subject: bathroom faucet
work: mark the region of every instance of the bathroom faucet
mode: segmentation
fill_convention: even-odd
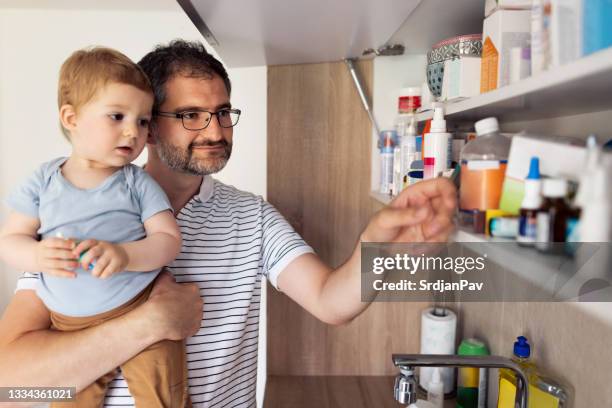
[[[517,363],[508,358],[497,356],[434,355],[422,354],[393,354],[392,358],[394,365],[400,369],[400,374],[395,378],[394,395],[396,400],[402,404],[411,404],[416,402],[416,394],[417,384],[414,375],[415,367],[423,366],[430,367],[471,367],[494,368],[505,368],[513,370],[517,376],[517,390],[515,400],[515,408],[527,408],[528,394],[528,383],[526,375]]]

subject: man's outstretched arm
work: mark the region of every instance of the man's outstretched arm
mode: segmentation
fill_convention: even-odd
[[[87,329],[71,332],[60,332],[49,329],[50,321],[48,311],[32,290],[21,290],[16,293],[0,321],[0,386],[76,386],[78,391],[95,381],[99,377],[125,362],[148,346],[164,339],[178,340],[195,334],[200,327],[202,315],[202,300],[195,284],[177,284],[169,274],[165,273],[158,278],[148,301],[141,306],[120,317]]]
[[[456,189],[449,180],[440,178],[421,182],[406,189],[386,207],[374,215],[362,233],[354,251],[347,261],[335,271],[325,265],[317,255],[311,253],[302,255],[291,262],[278,276],[278,285],[279,289],[309,312],[319,319],[330,324],[341,324],[349,322],[367,308],[369,303],[361,301],[361,242],[417,243],[446,242],[454,228],[452,220],[456,209]]]

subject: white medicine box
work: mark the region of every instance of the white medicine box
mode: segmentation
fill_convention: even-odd
[[[486,0],[485,5],[485,17],[491,15],[495,10],[500,9],[505,9],[516,10],[520,9],[525,10],[530,10],[532,6],[532,0]]]
[[[481,71],[481,94],[510,84],[510,72],[511,50],[516,47],[528,47],[530,43],[531,31],[531,10],[510,10],[498,9],[484,20],[483,33],[483,45]]]
[[[478,95],[480,91],[481,58],[475,57],[464,57],[445,61],[445,70],[443,79],[442,100],[451,100],[459,98],[467,98]]]

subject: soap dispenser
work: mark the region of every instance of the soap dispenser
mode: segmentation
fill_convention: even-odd
[[[523,336],[519,336],[514,344],[514,355],[512,359],[519,365],[527,377],[529,384],[529,407],[538,407],[563,408],[567,406],[568,400],[568,388],[549,378],[544,376],[538,371],[534,362],[530,359],[531,353],[531,348],[527,339]],[[497,408],[515,408],[516,378],[512,371],[505,369],[499,369],[499,391]]]
[[[499,391],[497,408],[513,408],[514,406],[516,389],[516,379],[515,375],[512,371],[505,369],[499,369]],[[532,387],[531,386],[533,374],[535,367],[530,359],[531,351],[527,338],[523,336],[519,336],[514,344],[512,360],[519,365],[527,377],[529,384],[529,391],[531,392]]]

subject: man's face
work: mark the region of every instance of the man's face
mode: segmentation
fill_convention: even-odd
[[[181,119],[161,116],[156,116],[152,132],[155,143],[156,152],[164,163],[174,170],[194,175],[205,175],[215,173],[224,168],[231,154],[233,129],[220,127],[217,117],[213,116],[210,122],[206,128],[201,130],[188,130],[184,128]],[[219,76],[215,75],[211,78],[191,77],[180,75],[174,75],[165,85],[166,98],[159,110],[163,112],[181,113],[188,111],[197,111],[201,110],[215,112],[221,109],[231,107],[228,94],[223,81]]]

